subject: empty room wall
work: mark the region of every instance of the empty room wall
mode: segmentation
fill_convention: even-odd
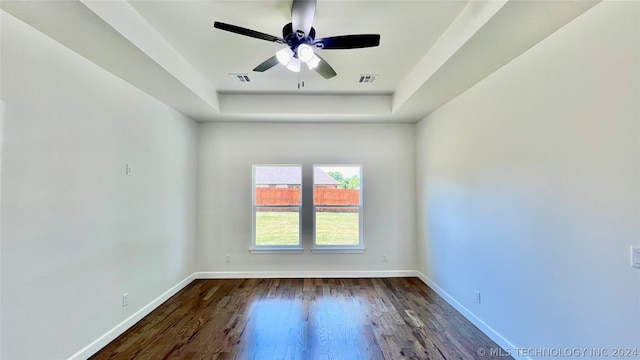
[[[584,14],[419,123],[417,136],[418,268],[434,284],[487,329],[503,336],[501,345],[532,348],[638,348],[640,341],[640,270],[630,268],[630,245],[640,246],[640,88],[640,2],[605,1]],[[481,292],[481,304],[475,302],[474,290]]]
[[[362,272],[376,273],[415,269],[415,201],[414,144],[413,125],[339,124],[223,124],[199,124],[198,201],[198,271],[230,274],[239,271],[243,274],[277,274],[289,276],[328,273],[339,276]],[[312,254],[309,250],[312,240],[312,220],[310,208],[312,165],[317,164],[363,164],[363,191],[364,243],[367,251],[363,254]],[[306,251],[302,254],[250,254],[252,222],[252,164],[301,164],[303,168],[303,225],[302,235]],[[388,256],[388,262],[382,262],[382,253]],[[225,254],[231,255],[231,262],[225,262]]]
[[[1,190],[1,273],[2,359],[66,359],[110,330],[195,271],[196,124],[166,106],[2,11],[2,32],[1,97],[3,108]],[[129,293],[127,308],[120,305],[123,293]],[[132,176],[125,175],[125,163],[132,166]]]

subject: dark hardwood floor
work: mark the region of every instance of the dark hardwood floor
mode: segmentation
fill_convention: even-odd
[[[364,279],[257,279],[197,280],[193,282],[96,354],[90,359],[257,359],[261,360],[286,359],[488,359],[491,351],[499,347],[417,278],[368,278]]]

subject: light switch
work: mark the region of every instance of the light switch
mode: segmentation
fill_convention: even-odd
[[[631,265],[632,267],[640,269],[640,247],[637,247],[631,246]]]

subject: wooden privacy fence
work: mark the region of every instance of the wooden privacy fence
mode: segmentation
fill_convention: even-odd
[[[301,188],[255,188],[255,205],[277,205],[281,206],[294,205],[301,205]]]
[[[278,206],[301,205],[301,188],[255,188],[255,205],[262,206]],[[352,205],[356,206],[360,204],[360,189],[344,189],[322,188],[316,188],[314,195],[314,205]]]
[[[314,194],[314,204],[317,205],[356,205],[356,206],[360,204],[360,189],[344,189],[322,188],[316,188]]]

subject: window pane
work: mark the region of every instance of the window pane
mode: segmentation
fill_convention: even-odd
[[[360,166],[314,166],[314,175],[315,245],[352,246],[360,245],[360,211],[361,195],[360,182],[361,170]]]
[[[255,238],[255,246],[288,246],[300,244],[300,215],[302,172],[300,166],[255,166],[254,179]]]
[[[271,205],[280,206],[301,205],[301,190],[302,176],[301,167],[275,166],[255,166],[255,205]]]
[[[299,245],[300,216],[298,207],[273,208],[267,207],[256,207],[256,245],[261,246],[268,246]]]

